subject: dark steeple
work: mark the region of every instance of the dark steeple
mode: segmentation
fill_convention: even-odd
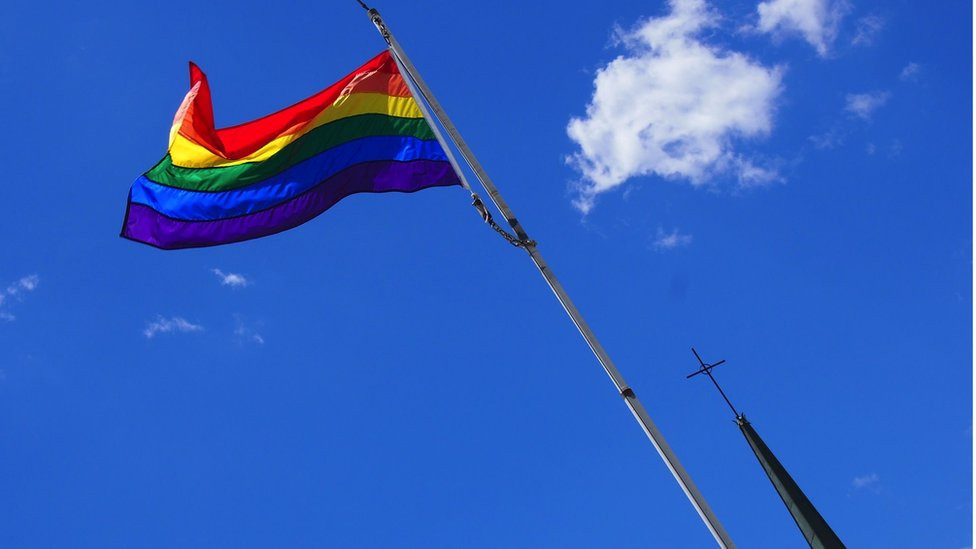
[[[792,516],[810,547],[816,549],[823,549],[846,548],[841,541],[772,452],[766,445],[744,415],[740,414],[735,420],[767,475]]]
[[[762,440],[744,414],[738,413],[713,376],[711,370],[726,361],[722,360],[712,364],[705,363],[694,349],[692,350],[702,367],[687,378],[703,373],[709,377],[735,415],[737,424],[770,480],[811,548],[816,549],[846,549],[841,541],[772,452]]]

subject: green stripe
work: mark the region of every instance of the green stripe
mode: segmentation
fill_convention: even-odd
[[[169,154],[144,175],[149,179],[160,184],[189,190],[213,192],[230,190],[263,180],[329,149],[355,139],[374,136],[410,136],[426,140],[436,138],[424,118],[401,118],[380,114],[363,114],[340,119],[316,128],[263,161],[216,168],[188,168],[173,165]]]

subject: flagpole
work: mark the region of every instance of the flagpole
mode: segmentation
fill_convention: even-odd
[[[400,68],[417,87],[423,100],[427,103],[466,162],[473,171],[495,206],[504,217],[518,237],[514,243],[526,251],[610,378],[625,403],[706,525],[719,546],[726,549],[733,549],[735,545],[639,400],[616,367],[539,252],[535,242],[531,240],[481,165],[384,22],[376,9],[367,7],[362,0],[357,0],[388,44]],[[490,215],[483,211],[486,221],[490,221]],[[475,195],[476,206],[480,202]],[[438,131],[438,139],[443,140]]]

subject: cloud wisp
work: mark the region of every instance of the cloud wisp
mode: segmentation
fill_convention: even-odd
[[[877,36],[884,27],[884,19],[876,15],[868,15],[861,18],[857,21],[855,35],[852,41],[852,45],[863,46],[869,46],[873,44]]]
[[[30,292],[37,288],[40,281],[38,275],[32,274],[21,278],[13,284],[9,285],[5,292],[9,295],[15,295],[23,291]]]
[[[225,272],[218,268],[214,268],[210,270],[219,280],[221,285],[228,286],[235,288],[244,288],[251,284],[251,281],[241,274],[229,272]]]
[[[868,490],[875,493],[880,493],[880,477],[876,472],[863,475],[854,477],[852,481],[852,486],[858,490]]]
[[[850,113],[864,120],[869,120],[875,111],[886,103],[890,97],[889,92],[873,92],[875,93],[849,94],[846,97],[846,101],[845,110]]]
[[[617,30],[617,40],[627,51],[597,71],[594,82],[594,92],[584,116],[571,118],[566,131],[580,149],[566,160],[582,174],[574,204],[585,213],[593,207],[595,196],[621,185],[630,178],[649,175],[685,180],[699,186],[721,175],[732,175],[744,186],[779,180],[775,170],[761,166],[735,149],[735,139],[767,136],[771,132],[776,103],[782,89],[782,68],[765,66],[741,53],[709,45],[700,38],[701,32],[718,25],[719,16],[702,0],[670,0],[670,14],[645,20],[630,30]]]
[[[195,324],[188,321],[184,317],[175,316],[168,318],[157,315],[156,319],[147,323],[142,333],[148,339],[153,339],[157,334],[178,333],[191,333],[204,331],[204,327],[199,324]]]
[[[841,21],[850,9],[848,4],[842,0],[770,0],[758,4],[757,9],[759,16],[757,27],[758,31],[777,36],[799,35],[817,50],[818,56],[827,57],[838,32]]]
[[[917,62],[910,62],[902,69],[899,75],[899,80],[906,82],[912,82],[917,80],[922,67]]]
[[[809,136],[808,139],[816,149],[823,150],[833,149],[843,144],[845,140],[845,136],[841,130],[835,127],[823,133]]]
[[[23,277],[11,283],[4,289],[0,293],[0,320],[10,322],[17,318],[7,310],[2,307],[12,298],[17,298],[22,299],[24,294],[32,292],[37,288],[40,282],[39,276],[35,274],[31,274]]]
[[[658,228],[656,237],[653,243],[654,250],[665,251],[690,245],[693,240],[692,235],[681,233],[678,228],[674,228],[669,232],[665,232],[662,228]]]
[[[235,315],[236,326],[233,334],[236,336],[238,343],[250,342],[259,345],[263,345],[265,341],[264,337],[253,327],[246,324],[240,315]]]

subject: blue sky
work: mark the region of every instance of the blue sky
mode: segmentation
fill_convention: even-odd
[[[208,71],[220,126],[253,119],[315,93],[377,53],[384,45],[356,3],[42,3],[11,0],[0,23],[0,92],[7,130],[0,139],[5,178],[0,190],[0,472],[0,543],[5,547],[709,547],[711,538],[528,259],[484,227],[459,188],[350,197],[307,225],[269,238],[217,248],[164,252],[117,238],[128,185],[164,154],[169,124],[187,88],[186,60]],[[418,2],[377,5],[738,544],[743,547],[803,547],[803,541],[714,389],[703,379],[684,380],[695,367],[692,345],[708,360],[728,359],[715,375],[849,547],[967,547],[972,545],[972,15],[969,3],[849,0],[621,2]]]

